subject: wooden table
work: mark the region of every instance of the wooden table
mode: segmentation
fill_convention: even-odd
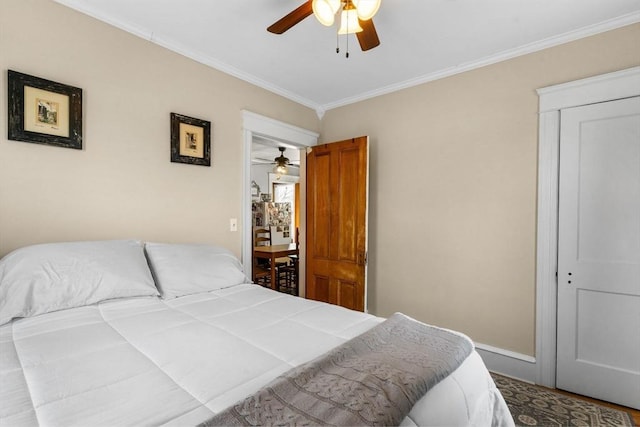
[[[254,247],[253,255],[255,258],[266,259],[270,260],[271,274],[271,288],[275,290],[277,289],[276,274],[276,259],[289,256],[290,255],[298,255],[299,251],[297,246],[294,242],[289,244],[285,244],[266,246],[260,246]]]

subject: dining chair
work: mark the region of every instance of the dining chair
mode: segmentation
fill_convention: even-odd
[[[252,256],[252,265],[253,279],[254,283],[267,287],[271,287],[271,278],[270,261],[262,258],[257,258],[254,253]],[[252,237],[252,247],[261,246],[267,246],[271,244],[270,230],[263,228],[255,228]]]
[[[278,267],[278,276],[277,290],[281,292],[287,293],[298,296],[299,280],[299,254],[297,255],[291,255],[287,258],[291,261],[286,265]],[[299,250],[299,230],[296,226],[295,236],[294,241],[296,245],[296,249]]]
[[[253,234],[254,246],[267,246],[271,245],[271,232],[270,228],[255,228]]]

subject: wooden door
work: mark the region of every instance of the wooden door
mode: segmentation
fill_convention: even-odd
[[[307,298],[326,302],[361,311],[365,311],[367,239],[368,138],[366,136],[312,147],[307,156],[307,189],[306,294]]]
[[[558,281],[557,388],[640,409],[640,97],[561,110],[558,246]]]

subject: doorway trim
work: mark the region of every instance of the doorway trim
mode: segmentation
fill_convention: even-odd
[[[536,295],[536,357],[537,371],[535,383],[554,388],[556,375],[557,277],[558,205],[559,150],[560,140],[560,117],[562,109],[626,98],[640,95],[640,66],[571,82],[538,89],[539,101],[538,192],[537,211]]]
[[[251,211],[250,207],[251,197],[251,149],[254,136],[258,136],[292,145],[302,149],[317,145],[319,134],[313,131],[302,128],[242,109],[243,135],[243,174],[242,197],[242,241],[241,252],[242,262],[245,267],[245,273],[249,272],[247,266],[251,267]],[[300,178],[301,188],[301,204],[300,208],[304,209],[304,178],[306,162],[302,155],[301,158]],[[302,210],[301,215],[301,230],[305,225],[303,219]],[[301,252],[305,246],[300,244]],[[301,253],[301,258],[304,259],[304,253]],[[305,235],[301,231],[301,236]]]

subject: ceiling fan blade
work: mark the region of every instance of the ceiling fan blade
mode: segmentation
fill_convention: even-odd
[[[312,4],[312,0],[308,0],[308,1],[296,9],[273,24],[267,28],[267,32],[268,31],[275,34],[281,34],[288,30],[294,26],[313,13]]]
[[[359,19],[359,23],[363,30],[363,31],[356,33],[362,51],[366,51],[376,47],[381,43],[379,39],[372,19],[364,21]]]

